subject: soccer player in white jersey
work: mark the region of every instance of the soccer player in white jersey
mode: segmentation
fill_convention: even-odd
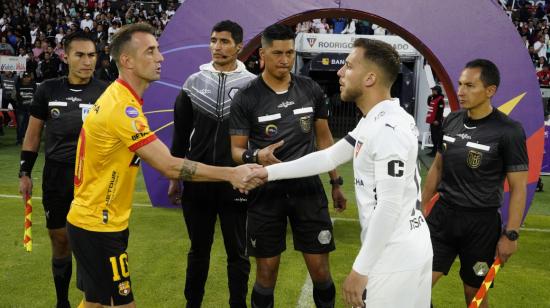
[[[391,98],[390,89],[398,75],[400,63],[399,56],[392,46],[379,40],[357,39],[345,65],[339,71],[341,96],[343,101],[355,101],[364,116],[355,129],[343,139],[327,149],[312,153],[297,160],[273,165],[258,170],[248,178],[255,177],[270,181],[309,176],[331,170],[337,166],[353,159],[357,203],[361,228],[361,247],[350,272],[343,284],[343,295],[346,303],[355,307],[430,307],[432,250],[428,228],[420,210],[420,180],[417,168],[417,130],[414,120],[400,105],[398,99]]]

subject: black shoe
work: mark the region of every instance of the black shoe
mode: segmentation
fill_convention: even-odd
[[[57,302],[56,308],[71,308],[69,301],[64,301],[66,302]]]

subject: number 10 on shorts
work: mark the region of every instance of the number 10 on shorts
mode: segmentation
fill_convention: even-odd
[[[119,257],[114,256],[109,258],[109,260],[111,264],[113,275],[113,281],[115,282],[121,280],[121,274],[123,278],[125,278],[129,277],[128,262],[128,255],[125,251],[124,253],[118,256]]]

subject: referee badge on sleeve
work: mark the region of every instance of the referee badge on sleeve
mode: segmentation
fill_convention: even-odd
[[[470,168],[474,169],[478,168],[481,164],[482,157],[482,153],[477,151],[471,150],[468,152],[467,159],[467,164]]]

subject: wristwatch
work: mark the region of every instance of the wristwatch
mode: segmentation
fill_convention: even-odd
[[[344,182],[342,177],[340,175],[339,177],[335,179],[331,179],[330,182],[331,185],[339,185],[339,186],[343,185]]]
[[[519,233],[517,231],[513,230],[506,230],[502,233],[511,241],[514,241],[518,240],[519,236]]]

